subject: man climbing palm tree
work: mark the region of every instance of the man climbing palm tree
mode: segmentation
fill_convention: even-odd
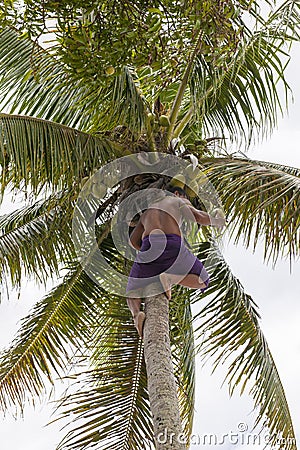
[[[135,326],[141,338],[146,314],[140,310],[143,288],[151,282],[160,281],[168,301],[171,299],[171,286],[177,284],[191,288],[205,290],[209,283],[209,276],[201,261],[188,250],[182,237],[181,227],[183,220],[194,221],[201,225],[211,225],[221,227],[225,225],[224,217],[213,218],[206,212],[194,208],[188,199],[186,193],[182,188],[176,186],[169,189],[174,195],[166,195],[151,205],[147,210],[143,212],[136,226],[129,239],[130,245],[139,251],[129,275],[127,290],[128,296],[127,303],[133,317]]]

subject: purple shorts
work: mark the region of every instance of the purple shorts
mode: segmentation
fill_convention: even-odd
[[[181,275],[194,274],[199,275],[207,287],[209,283],[209,276],[202,262],[188,250],[183,240],[179,235],[173,234],[152,234],[143,238],[141,248],[137,255],[130,272],[127,285],[126,292],[140,290],[151,283],[156,282],[160,283],[159,279],[159,275],[164,272],[168,273]],[[201,291],[205,291],[204,287]]]

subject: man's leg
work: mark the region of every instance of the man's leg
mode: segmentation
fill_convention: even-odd
[[[171,274],[162,273],[160,276],[160,280],[165,291],[166,296],[170,301],[171,297],[171,289],[172,285],[180,284],[186,287],[197,289],[203,289],[207,287],[199,275],[195,274],[187,274],[186,276]]]
[[[160,281],[164,290],[164,292],[168,300],[171,300],[171,291],[172,283],[169,278],[169,275],[165,273],[161,273],[159,276]]]
[[[134,323],[140,337],[142,338],[143,336],[143,326],[145,318],[145,314],[144,312],[140,310],[141,306],[141,298],[136,297],[138,298],[127,298],[127,303],[133,317]]]
[[[178,284],[182,285],[186,287],[197,289],[205,289],[207,286],[204,282],[199,275],[195,274],[188,274],[182,279],[177,282],[174,282],[174,284]],[[171,277],[174,277],[174,280],[176,280],[176,275],[171,275]],[[171,279],[172,282],[172,278]]]

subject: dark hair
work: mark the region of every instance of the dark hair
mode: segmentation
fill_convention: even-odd
[[[175,185],[176,186],[169,186],[165,189],[168,191],[173,193],[177,192],[182,195],[183,195],[187,198],[188,197],[186,192],[185,191],[185,190],[180,187]]]

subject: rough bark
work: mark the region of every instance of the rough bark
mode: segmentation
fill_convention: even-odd
[[[147,288],[147,296],[145,300],[145,307],[146,319],[144,329],[144,350],[148,382],[148,389],[150,401],[150,405],[153,417],[154,429],[157,450],[186,450],[179,412],[179,407],[171,353],[169,331],[169,303],[164,294],[159,294],[155,295],[155,285],[152,285]]]

